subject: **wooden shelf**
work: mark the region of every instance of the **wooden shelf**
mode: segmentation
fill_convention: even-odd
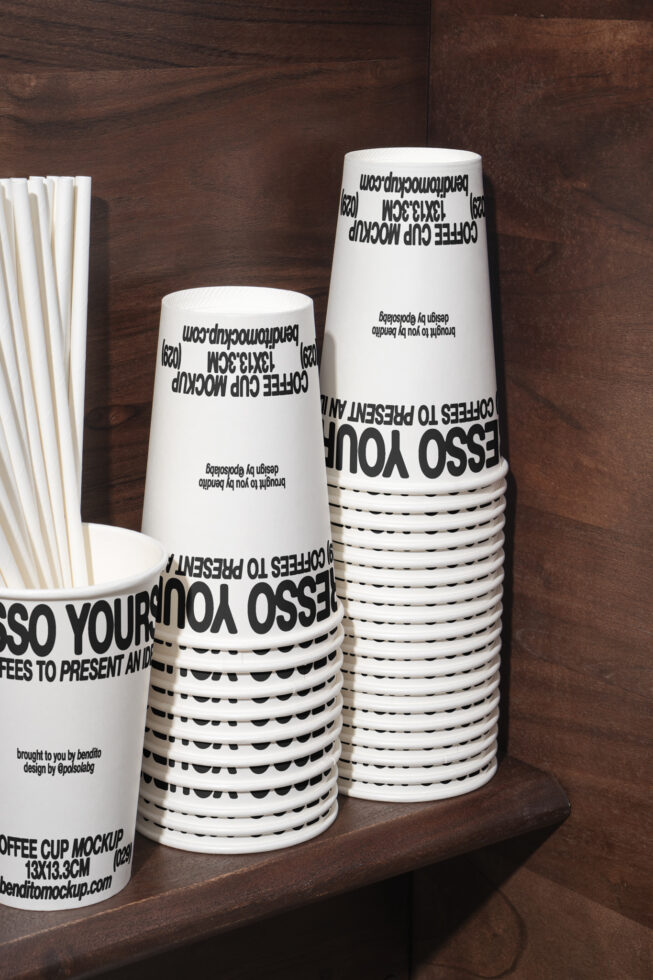
[[[569,812],[569,801],[554,778],[514,759],[504,758],[494,779],[484,788],[458,799],[422,804],[388,804],[341,798],[339,818],[321,837],[296,847],[255,856],[209,856],[168,849],[138,836],[133,877],[128,887],[113,899],[84,909],[49,913],[24,912],[0,906],[0,977],[25,980],[46,976],[74,977],[92,970],[117,966],[330,896],[421,867],[517,835],[563,821]]]

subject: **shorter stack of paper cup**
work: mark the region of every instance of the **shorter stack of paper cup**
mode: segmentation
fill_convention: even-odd
[[[137,826],[148,837],[178,848],[216,853],[245,853],[276,849],[307,840],[327,829],[337,814],[337,765],[342,717],[342,607],[336,596],[325,473],[321,449],[320,418],[312,302],[304,295],[272,289],[226,287],[174,293],[163,301],[144,511],[143,527],[157,528],[171,555],[160,586]]]
[[[430,800],[464,794],[486,783],[496,770],[506,465],[500,451],[481,159],[475,153],[427,148],[389,148],[354,152],[346,155],[321,366],[323,429],[338,593],[344,604],[343,722],[339,785],[342,793],[377,800]]]

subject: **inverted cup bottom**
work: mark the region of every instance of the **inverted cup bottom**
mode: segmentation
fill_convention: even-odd
[[[496,758],[487,766],[475,773],[446,782],[421,785],[404,785],[398,786],[369,783],[353,780],[345,776],[340,776],[338,782],[339,791],[342,795],[381,802],[425,802],[452,798],[472,792],[488,783],[498,770]]]
[[[338,807],[337,798],[325,815],[311,820],[298,828],[269,835],[264,834],[254,837],[221,838],[171,830],[157,824],[139,815],[136,827],[141,834],[159,843],[182,850],[197,852],[219,854],[241,854],[266,852],[291,846],[310,840],[325,831],[337,817]]]

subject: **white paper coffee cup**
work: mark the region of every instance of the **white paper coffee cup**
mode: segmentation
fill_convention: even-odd
[[[313,301],[298,292],[253,287],[218,287],[188,290],[165,296],[162,305],[142,528],[161,537],[171,556],[164,580],[158,636],[184,645],[247,650],[295,643],[320,635],[337,624],[338,612],[334,586],[325,472],[322,448]]]
[[[159,542],[131,531],[91,524],[84,529],[94,585],[62,590],[0,590],[0,601],[7,618],[2,633],[4,675],[0,681],[0,769],[3,787],[0,809],[0,902],[19,908],[49,910],[81,907],[112,897],[126,885],[131,874],[140,760],[154,632],[154,611],[165,554]]]
[[[390,148],[352,152],[345,158],[321,366],[321,383],[328,482],[355,489],[421,493],[469,488],[493,482],[501,468],[481,158],[470,152],[429,148]]]

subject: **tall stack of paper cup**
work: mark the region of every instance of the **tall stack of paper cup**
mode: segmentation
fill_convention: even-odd
[[[328,827],[337,813],[337,765],[341,721],[342,609],[336,595],[321,433],[313,302],[299,293],[264,288],[220,287],[188,290],[163,298],[142,528],[160,537],[171,554],[162,581],[145,742],[138,827],[149,837],[180,848],[219,853],[269,850],[309,839]]]
[[[500,452],[481,160],[475,153],[427,148],[392,148],[348,153],[345,160],[321,370],[322,410],[337,586],[345,607],[342,755],[339,767],[340,792],[378,800],[429,800],[467,793],[492,778],[496,764],[506,462]]]

